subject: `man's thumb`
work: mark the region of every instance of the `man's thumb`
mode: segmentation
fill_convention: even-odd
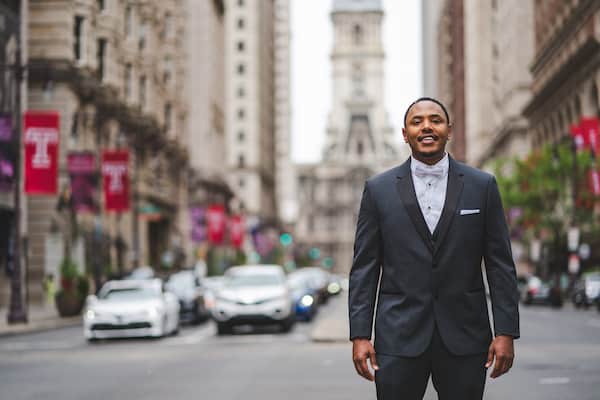
[[[374,352],[371,352],[369,356],[370,360],[370,362],[374,370],[378,370],[379,368],[378,363],[377,365],[376,357]]]

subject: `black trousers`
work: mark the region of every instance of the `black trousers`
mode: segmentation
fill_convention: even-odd
[[[485,363],[487,359],[487,353],[464,356],[457,356],[450,353],[444,344],[436,327],[431,343],[424,353],[416,357],[403,357],[380,354],[376,355],[379,368],[375,375],[376,390],[378,400],[422,400],[430,377],[437,392],[439,400],[481,400],[483,397],[486,375]]]

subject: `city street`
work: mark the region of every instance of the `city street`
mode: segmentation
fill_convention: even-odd
[[[217,337],[214,325],[209,323],[195,327],[184,327],[178,336],[159,340],[116,340],[89,344],[84,341],[79,328],[68,328],[42,333],[0,338],[0,384],[3,399],[183,399],[207,398],[223,400],[236,399],[260,400],[279,399],[283,393],[288,400],[319,399],[375,399],[375,393],[370,384],[356,376],[351,363],[349,342],[315,343],[310,340],[310,333],[317,321],[310,324],[299,323],[290,334],[280,334],[267,328],[257,331],[243,330],[229,336]],[[568,307],[559,311],[546,308],[528,308],[522,307],[522,338],[517,342],[515,366],[510,374],[495,381],[488,380],[485,399],[591,400],[600,398],[600,315],[595,311],[576,311]],[[339,296],[321,310],[321,318],[327,318],[329,312],[336,312],[346,297]],[[430,386],[425,399],[436,399]]]

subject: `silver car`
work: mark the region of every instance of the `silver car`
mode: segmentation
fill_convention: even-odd
[[[277,265],[256,265],[254,266],[238,266],[230,268],[226,271],[223,283],[216,293],[214,306],[212,310],[213,317],[217,324],[218,335],[230,333],[235,325],[279,324],[284,332],[290,331],[295,322],[294,304],[286,280],[283,268]]]
[[[87,300],[83,320],[84,337],[90,341],[98,339],[121,337],[161,337],[168,334],[177,333],[179,329],[179,314],[180,306],[177,297],[172,293],[164,291],[162,281],[158,279],[151,279],[147,280],[132,280],[110,281],[103,285],[97,296],[89,296]]]

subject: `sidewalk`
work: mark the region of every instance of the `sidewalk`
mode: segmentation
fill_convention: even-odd
[[[76,326],[82,324],[82,317],[80,316],[65,318],[61,318],[58,314],[56,308],[52,305],[31,305],[28,310],[28,323],[8,324],[7,320],[8,306],[0,309],[0,337],[28,333],[32,333],[47,330],[70,326]]]
[[[344,342],[349,343],[349,333],[348,312],[347,303],[348,295],[346,291],[342,291],[339,295],[330,298],[328,304],[324,306],[320,309],[311,334],[311,339],[316,342]]]

